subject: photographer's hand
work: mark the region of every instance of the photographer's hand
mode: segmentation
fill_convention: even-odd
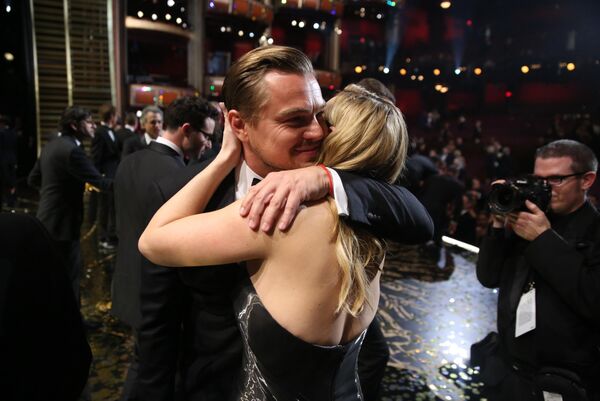
[[[529,241],[533,241],[541,234],[552,227],[544,212],[540,209],[532,202],[526,200],[525,203],[530,212],[522,212],[509,214],[507,219],[515,233],[519,236]]]

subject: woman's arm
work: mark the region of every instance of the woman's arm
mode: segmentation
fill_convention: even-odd
[[[215,159],[157,211],[146,228],[138,243],[141,253],[154,263],[166,266],[186,266],[219,264],[255,258],[262,255],[260,246],[255,250],[253,245],[256,234],[249,230],[237,211],[230,206],[221,210],[209,213],[202,213],[217,188],[222,181],[239,162],[241,145],[226,123],[222,150]]]

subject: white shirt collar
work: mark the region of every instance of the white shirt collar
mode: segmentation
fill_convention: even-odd
[[[159,136],[156,140],[157,143],[160,143],[169,147],[174,150],[183,158],[183,151],[175,144],[169,140],[161,136]]]
[[[81,145],[81,143],[77,138],[73,137],[73,139],[74,139],[77,146],[80,147]]]
[[[252,182],[255,178],[261,180],[264,178],[255,173],[247,164],[243,159],[241,163],[236,167],[235,174],[235,197],[237,201],[242,198],[246,195],[252,184]]]
[[[135,127],[134,127],[130,125],[126,124],[125,127],[127,129],[132,130],[130,131],[135,132]]]
[[[147,133],[144,133],[144,137],[146,145],[148,145],[153,141],[155,140]]]

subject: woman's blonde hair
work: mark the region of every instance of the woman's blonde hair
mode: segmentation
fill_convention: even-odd
[[[401,112],[390,100],[357,85],[350,85],[325,104],[324,119],[334,127],[333,131],[325,138],[319,162],[340,170],[350,170],[369,177],[393,183],[398,177],[404,166],[408,147],[408,136],[405,122]],[[336,221],[335,229],[337,258],[341,268],[341,287],[337,311],[345,310],[354,316],[362,312],[366,302],[368,305],[367,288],[377,273],[385,255],[384,243],[366,231],[349,225],[339,217],[335,207],[330,202]]]

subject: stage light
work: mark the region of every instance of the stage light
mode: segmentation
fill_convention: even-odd
[[[436,84],[434,87],[434,88],[436,91],[440,91],[443,86],[440,84]]]
[[[467,19],[466,24],[467,26],[471,27],[473,23],[474,22],[470,19]]]
[[[389,72],[389,68],[388,67],[384,67],[383,69],[383,73],[386,74],[390,73]]]
[[[414,81],[415,79],[416,81],[416,75],[411,75],[410,79]]]
[[[139,18],[143,18],[144,14],[142,11],[139,11],[138,10],[137,15]]]
[[[223,33],[227,32],[226,31],[226,27],[225,26],[221,26],[220,31]]]
[[[274,43],[274,42],[273,38],[268,38],[267,41],[268,44],[271,45]]]
[[[313,29],[317,30],[318,28],[319,30],[319,24],[315,22],[313,25]]]
[[[281,4],[285,4],[283,5],[287,4],[287,0],[281,0]]]
[[[341,35],[342,33],[342,29],[338,28],[335,29],[335,30],[338,35]]]
[[[175,5],[175,1],[173,0],[168,0],[167,3],[167,4],[169,7],[173,7]]]
[[[136,117],[141,118],[142,114],[142,110],[138,110],[136,113]]]
[[[481,75],[482,73],[482,69],[478,67],[474,68],[474,74],[477,75]]]
[[[169,21],[170,21],[172,17],[171,16],[170,14],[166,14],[165,17],[166,20]]]
[[[402,75],[403,76],[407,74],[407,70],[405,68],[401,68],[399,71],[400,75]]]
[[[14,60],[14,56],[13,54],[9,52],[5,52],[4,55],[5,60],[10,62]]]
[[[355,73],[359,74],[363,72],[363,70],[361,66],[356,66],[354,69]]]
[[[242,37],[244,34],[243,30],[239,30],[238,32],[238,36]]]
[[[417,79],[420,81],[423,81],[424,80],[424,76],[423,75],[419,75]]]
[[[380,13],[379,12],[376,16],[377,19],[382,19],[382,14]]]
[[[211,92],[215,90],[215,86],[214,85],[210,85],[210,87],[209,88]]]
[[[152,20],[156,21],[158,17],[157,14],[152,14],[152,17],[151,15]]]
[[[184,22],[182,25],[182,28],[185,28],[183,29],[187,28],[187,23]]]
[[[571,63],[568,63],[566,67],[568,71],[574,71],[576,67],[574,63],[570,62]]]
[[[440,92],[443,93],[447,93],[449,89],[448,87],[443,86],[440,88]]]
[[[298,24],[296,20],[292,20],[291,23],[292,26],[297,26],[297,24]]]
[[[387,5],[391,7],[395,7],[396,6],[396,2],[394,1],[387,0],[386,3]]]
[[[440,7],[443,9],[449,9],[451,6],[451,2],[449,1],[443,1],[440,3]]]
[[[305,22],[304,21],[300,21],[298,24],[299,27],[302,28],[305,26]]]
[[[441,73],[440,69],[436,68],[433,70],[433,74],[436,76],[439,76]]]
[[[250,32],[249,35],[250,38],[254,38],[255,34],[252,32]]]
[[[10,13],[12,9],[10,5],[7,5],[6,8],[6,12],[9,13]]]
[[[455,75],[459,75],[461,72],[461,68],[456,68],[454,71]]]
[[[508,89],[505,93],[505,97],[507,98],[511,98],[513,95],[514,94],[510,91]]]
[[[212,8],[216,7],[215,6],[215,3],[212,1],[209,2],[209,7]]]
[[[178,24],[181,24],[182,22],[182,20],[179,16],[176,20],[177,25]]]
[[[525,65],[523,65],[520,70],[522,70],[520,71],[524,74],[527,74],[529,71],[529,67]]]

